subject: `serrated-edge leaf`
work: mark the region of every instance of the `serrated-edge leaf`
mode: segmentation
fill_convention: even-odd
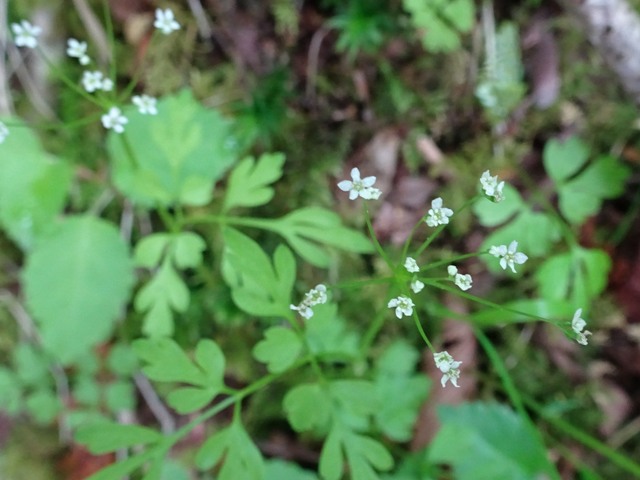
[[[207,247],[206,243],[201,236],[193,232],[182,232],[174,237],[172,248],[173,259],[177,267],[181,269],[194,268],[202,264],[202,253]]]
[[[134,252],[134,258],[136,265],[140,267],[153,268],[159,265],[164,255],[165,250],[170,243],[172,238],[170,234],[164,233],[155,233],[142,238],[136,245]]]
[[[282,169],[285,159],[284,155],[279,153],[268,153],[260,156],[257,161],[252,157],[248,157],[242,160],[230,174],[223,207],[223,211],[227,211],[236,206],[253,207],[268,203],[274,195],[273,188],[268,186],[279,179],[282,175]]]
[[[152,380],[164,382],[183,382],[195,385],[201,385],[206,384],[206,378],[201,370],[195,366],[183,350],[173,339],[163,338],[157,339],[139,339],[133,342],[133,348],[137,356],[148,364],[143,368],[143,372]]]

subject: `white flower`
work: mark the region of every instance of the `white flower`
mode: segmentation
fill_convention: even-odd
[[[132,101],[137,108],[140,113],[143,114],[156,115],[158,111],[156,105],[157,99],[148,95],[144,94],[139,96],[137,95],[132,98]]]
[[[83,86],[87,92],[91,93],[98,90],[109,91],[113,89],[113,83],[111,79],[105,78],[102,72],[98,71],[85,71],[83,73],[82,82]]]
[[[349,192],[349,199],[354,200],[360,197],[367,200],[379,198],[382,192],[379,189],[372,187],[376,180],[376,176],[371,176],[361,179],[359,169],[354,167],[351,171],[352,180],[344,180],[336,184],[341,191]]]
[[[486,196],[494,202],[498,203],[504,200],[503,190],[505,182],[498,182],[498,177],[496,176],[491,177],[489,169],[481,175],[480,181],[482,188]]]
[[[104,128],[109,129],[113,129],[117,133],[122,133],[124,130],[124,125],[128,123],[128,119],[124,116],[122,114],[120,109],[116,107],[111,107],[107,114],[102,115],[101,119],[103,124]]]
[[[11,27],[15,37],[15,44],[20,47],[25,47],[33,49],[37,46],[37,38],[42,31],[40,27],[32,25],[31,23],[23,19],[20,23],[12,23]]]
[[[425,286],[424,283],[419,280],[415,279],[411,282],[411,288],[413,292],[417,294],[418,293],[423,290],[424,286]]]
[[[67,48],[66,52],[68,56],[74,58],[78,58],[80,65],[88,65],[90,62],[90,57],[86,54],[87,50],[87,43],[79,41],[73,38],[69,38],[67,41]]]
[[[3,143],[9,134],[9,130],[4,123],[0,122],[0,144]]]
[[[291,304],[289,309],[299,312],[301,316],[306,319],[310,319],[314,313],[311,307],[320,304],[326,303],[327,299],[327,291],[326,286],[322,284],[318,284],[316,287],[305,293],[303,301],[298,306]]]
[[[413,273],[419,272],[419,267],[417,264],[416,260],[411,257],[407,257],[404,263],[404,267],[408,272]]]
[[[454,282],[461,290],[465,291],[471,288],[473,280],[472,279],[471,275],[467,274],[459,274],[459,273],[455,275],[455,279]]]
[[[588,341],[587,336],[593,334],[589,331],[584,329],[586,325],[586,321],[581,318],[582,310],[580,307],[574,314],[571,324],[573,331],[576,333],[577,337],[576,339],[579,344],[583,345],[587,345]]]
[[[446,351],[434,354],[434,360],[437,368],[444,374],[441,379],[441,384],[444,389],[447,381],[450,381],[455,387],[459,387],[457,381],[460,375],[459,367],[462,362],[454,360],[452,356]]]
[[[408,316],[412,316],[414,304],[408,296],[401,295],[396,298],[391,299],[388,303],[388,308],[395,308],[395,312],[396,316],[400,319],[403,315]]]
[[[458,269],[454,265],[450,265],[447,267],[447,271],[450,276],[454,278],[458,271]]]
[[[175,20],[174,15],[171,9],[156,9],[154,27],[162,31],[166,36],[174,31],[180,29],[180,24]]]
[[[496,246],[492,246],[489,251],[490,254],[496,257],[500,257],[500,266],[504,269],[506,269],[508,265],[514,273],[516,273],[515,264],[523,264],[528,260],[528,256],[523,253],[517,251],[518,242],[515,240],[510,243],[508,248],[504,245]]]
[[[443,203],[442,198],[439,197],[431,201],[432,208],[428,211],[428,216],[426,220],[427,226],[434,227],[438,225],[449,224],[449,218],[455,213],[451,209],[443,207]]]

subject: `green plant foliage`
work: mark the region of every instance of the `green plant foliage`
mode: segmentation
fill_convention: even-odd
[[[442,427],[431,444],[428,454],[429,461],[449,464],[453,467],[456,480],[475,480],[482,478],[497,480],[530,480],[536,478],[551,477],[552,467],[549,463],[544,446],[529,426],[515,413],[506,407],[495,404],[477,402],[456,406],[443,406],[437,411]]]
[[[574,310],[589,304],[591,300],[603,292],[607,284],[608,274],[611,267],[611,260],[607,253],[598,249],[585,249],[576,245],[568,252],[556,255],[546,260],[537,270],[535,276],[538,286],[539,293],[542,297],[551,301],[569,300]]]
[[[291,294],[296,273],[296,266],[295,259],[289,249],[283,245],[279,245],[276,249],[273,256],[273,264],[268,256],[257,243],[247,236],[232,228],[224,228],[225,247],[223,257],[223,277],[232,290],[232,297],[235,304],[241,309],[250,314],[264,317],[277,316],[282,316],[286,317],[290,314]]]
[[[235,480],[239,479],[254,480],[263,480],[265,470],[264,461],[260,452],[245,430],[240,421],[234,419],[231,425],[217,432],[206,440],[196,455],[196,465],[202,470],[208,470],[223,459],[223,463],[217,476],[217,480]]]
[[[504,22],[492,36],[493,42],[487,41],[486,58],[481,80],[476,90],[476,96],[493,122],[503,121],[521,101],[526,91],[526,85],[522,82],[524,69],[520,55],[520,40],[516,25],[510,22]]]
[[[512,240],[517,239],[520,249],[532,257],[538,257],[546,255],[551,251],[552,245],[560,239],[560,228],[554,217],[535,210],[530,204],[525,202],[515,188],[505,184],[504,191],[505,199],[500,204],[482,200],[473,206],[473,210],[482,225],[492,227],[502,225],[486,237],[479,250],[487,250],[493,245],[508,245]],[[487,261],[488,268],[498,271],[499,267],[496,262]]]
[[[355,359],[359,353],[359,335],[354,331],[349,330],[345,321],[338,315],[338,306],[334,303],[329,303],[314,306],[314,312],[313,321],[305,323],[305,335],[307,344],[311,352],[326,361],[342,361]]]
[[[332,412],[332,406],[330,398],[325,390],[319,384],[313,383],[308,384],[298,384],[287,392],[283,401],[283,407],[289,422],[294,430],[298,432],[302,432],[316,430],[321,432],[325,430],[329,424]],[[308,414],[313,411],[313,415]]]
[[[49,389],[40,388],[25,396],[25,407],[35,421],[42,424],[47,424],[53,421],[61,409],[62,407],[60,399],[56,393],[56,392]]]
[[[342,226],[340,218],[337,214],[321,207],[306,207],[298,209],[279,219],[271,220],[269,227],[284,237],[292,248],[305,260],[316,266],[325,268],[330,265],[331,258],[327,250],[317,243],[342,249],[346,251],[360,253],[370,253],[374,250],[371,242],[361,233]]]
[[[136,311],[145,313],[144,319],[143,332],[150,337],[170,336],[174,331],[173,311],[184,313],[190,304],[190,294],[188,288],[176,269],[195,268],[202,264],[202,252],[206,249],[206,244],[202,238],[193,232],[181,232],[175,234],[159,233],[150,235],[144,238],[136,245],[134,256],[136,265],[152,269],[157,268],[151,280],[137,293],[134,303]]]
[[[472,28],[475,16],[474,3],[470,0],[403,0],[404,9],[409,13],[411,22],[416,29],[424,32],[421,37],[422,43],[425,49],[432,52],[450,52],[461,47],[460,34],[468,32]]]
[[[420,408],[426,398],[429,388],[429,380],[423,375],[414,374],[415,366],[419,358],[417,350],[404,341],[398,340],[389,346],[376,362],[376,374],[374,380],[374,386],[379,407],[375,412],[374,419],[377,426],[385,435],[396,441],[405,442],[411,439]],[[401,396],[397,394],[403,392]]]
[[[270,460],[266,462],[265,475],[264,479],[291,480],[319,480],[317,476],[312,472],[301,468],[295,464],[276,459],[274,460]]]
[[[220,179],[237,158],[237,142],[233,136],[230,123],[215,110],[206,109],[197,102],[187,89],[178,94],[164,98],[158,102],[158,114],[154,116],[141,115],[134,106],[124,107],[123,112],[129,120],[126,133],[122,135],[110,132],[107,143],[112,162],[112,171],[114,182],[118,189],[133,201],[145,206],[194,205],[204,205],[210,201],[214,182]]]
[[[79,358],[92,347],[110,336],[114,322],[120,314],[123,304],[128,300],[133,280],[132,262],[126,245],[115,228],[109,223],[90,216],[69,217],[59,223],[46,237],[41,240],[29,255],[24,273],[24,284],[27,303],[40,327],[43,344],[50,353],[65,365]]]
[[[180,413],[188,413],[199,409],[208,404],[225,387],[223,378],[225,363],[224,355],[215,342],[205,339],[198,342],[194,355],[195,363],[186,354],[172,339],[163,339],[144,339],[136,340],[133,345],[134,350],[140,359],[147,363],[143,371],[150,379],[161,382],[178,382],[192,385],[177,387],[167,396],[168,403]]]
[[[556,140],[550,140],[545,146],[543,158],[545,169],[554,182],[558,191],[560,211],[569,222],[576,225],[582,224],[588,217],[597,213],[600,209],[603,200],[618,197],[623,191],[625,183],[630,174],[630,169],[615,158],[610,156],[599,156],[585,167],[589,156],[589,149],[577,138],[573,137],[562,143]]]
[[[135,425],[128,425],[105,422],[79,428],[76,432],[75,437],[76,441],[86,446],[91,453],[96,454],[101,454],[139,445],[145,445],[159,442],[163,437],[161,433],[155,430],[146,427]]]
[[[16,415],[21,411],[22,405],[22,389],[19,380],[14,372],[8,368],[0,365],[0,404],[2,410],[10,415]]]
[[[252,207],[266,204],[273,198],[274,192],[273,188],[269,186],[281,177],[285,158],[283,154],[262,154],[257,161],[252,157],[245,158],[235,167],[229,176],[228,184],[223,205],[223,212],[237,206]]]
[[[265,331],[265,339],[258,343],[253,350],[253,354],[256,359],[267,364],[268,371],[272,373],[279,373],[285,371],[295,363],[303,347],[302,342],[298,336],[293,330],[283,327],[272,327]]]
[[[62,211],[71,182],[72,172],[69,166],[43,150],[36,136],[28,127],[14,127],[11,133],[2,144],[2,160],[0,164],[0,224],[10,237],[24,250],[30,250],[41,236],[48,231],[57,215]]]
[[[576,309],[571,301],[563,300],[554,300],[547,298],[537,298],[533,299],[525,299],[512,301],[502,304],[502,308],[498,310],[493,308],[484,309],[474,313],[471,317],[476,325],[489,326],[501,325],[507,323],[518,323],[537,322],[539,318],[568,318],[573,314]]]

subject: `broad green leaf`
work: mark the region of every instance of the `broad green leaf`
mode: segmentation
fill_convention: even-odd
[[[317,305],[313,307],[314,312],[313,321],[305,323],[305,335],[311,352],[319,356],[324,360],[337,360],[342,361],[356,358],[359,353],[359,337],[357,333],[353,331],[348,331],[346,322],[338,314],[338,309],[336,304],[330,303]]]
[[[223,206],[223,211],[227,211],[236,206],[252,207],[266,204],[273,198],[274,192],[273,188],[269,186],[282,176],[282,169],[285,159],[284,155],[279,153],[267,153],[261,155],[257,161],[252,157],[245,158],[234,168],[229,177],[228,184]]]
[[[325,441],[321,452],[319,464],[319,473],[324,480],[341,480],[344,467],[344,458],[341,447],[342,439],[342,430],[335,424]]]
[[[14,372],[0,365],[0,410],[12,415],[16,415],[23,408],[22,395],[22,389],[19,380]]]
[[[577,137],[570,137],[563,142],[553,139],[549,141],[545,144],[543,155],[543,162],[548,175],[557,183],[563,183],[580,170],[583,165],[587,162],[589,155],[589,150],[585,144]]]
[[[96,380],[92,377],[83,375],[76,379],[73,389],[73,395],[74,401],[86,406],[90,406],[97,407],[101,401],[101,389]]]
[[[331,416],[332,407],[331,400],[326,391],[321,388],[318,384],[301,384],[292,388],[285,396],[283,403],[283,407],[289,422],[295,431],[300,432],[314,430],[323,430],[329,423]]]
[[[297,464],[288,462],[278,459],[273,459],[266,462],[265,479],[284,480],[319,480],[316,474],[313,472],[300,468]]]
[[[50,363],[42,351],[35,348],[32,344],[26,343],[19,343],[16,347],[13,353],[15,367],[17,376],[23,385],[28,386],[34,386],[45,385],[51,383],[51,373],[49,370]]]
[[[72,178],[72,170],[69,166],[43,150],[37,137],[28,127],[20,125],[11,128],[11,132],[1,145],[2,152],[0,164],[0,225],[17,244],[25,251],[31,250],[42,235],[47,233],[63,209]],[[17,123],[16,119],[8,119],[12,123]]]
[[[350,428],[358,430],[365,430],[369,424],[369,417],[375,413],[380,407],[377,401],[376,389],[372,381],[362,380],[343,379],[332,381],[329,385],[329,389],[332,397],[337,404],[337,414],[342,422]],[[363,399],[368,399],[368,401],[363,401]]]
[[[455,478],[459,480],[475,480],[482,478],[497,480],[530,480],[550,477],[553,468],[549,461],[544,447],[534,432],[516,413],[505,407],[495,404],[477,402],[458,406],[442,406],[439,410],[439,416],[442,426],[432,443],[428,453],[429,461],[450,464],[453,468]]]
[[[253,354],[256,359],[267,364],[267,369],[272,373],[278,373],[286,371],[290,366],[294,364],[302,349],[302,343],[294,331],[288,328],[280,327],[271,327],[265,333],[265,339],[259,342],[253,349]]]
[[[202,470],[210,469],[223,459],[223,463],[217,476],[217,480],[264,480],[264,461],[260,452],[246,432],[240,421],[234,421],[231,425],[210,437],[202,446],[196,456],[196,465]]]
[[[129,120],[124,134],[109,133],[107,145],[112,161],[112,173],[115,185],[122,193],[135,202],[147,206],[182,204],[187,205],[203,205],[209,202],[215,181],[221,179],[227,170],[236,160],[236,141],[231,132],[230,123],[214,110],[205,108],[196,101],[190,91],[184,90],[177,94],[158,101],[158,115],[148,116],[140,114],[134,106],[125,107],[122,112]]]
[[[236,230],[227,227],[224,231],[225,248],[223,256],[223,277],[232,290],[232,297],[236,305],[241,309],[250,314],[263,317],[276,316],[286,316],[290,315],[291,292],[295,278],[295,261],[290,251],[285,246],[279,246],[274,255],[274,266],[265,251],[255,241]]]
[[[540,266],[536,273],[536,279],[540,295],[544,298],[553,301],[569,299],[574,309],[583,308],[594,298],[602,292],[606,286],[609,271],[611,267],[611,260],[605,251],[594,249],[584,249],[580,247],[575,247],[569,252],[551,257]]]
[[[109,369],[113,374],[126,377],[132,376],[137,371],[139,367],[138,361],[135,353],[131,347],[124,343],[116,343],[109,352],[107,363]]]
[[[79,428],[75,435],[75,440],[80,443],[86,446],[91,453],[96,454],[101,454],[115,451],[124,448],[155,443],[164,438],[161,433],[153,429],[136,425],[128,425],[105,422]]]
[[[121,312],[123,304],[128,300],[133,280],[132,262],[126,245],[114,226],[102,220],[89,216],[66,218],[48,235],[40,241],[28,257],[23,277],[27,303],[40,328],[44,347],[65,365],[79,358],[97,344],[110,336],[114,324]]]
[[[224,384],[225,356],[219,346],[213,340],[207,339],[202,339],[197,343],[195,354],[195,359],[198,365],[205,374],[205,385],[212,387],[218,390],[222,388]]]
[[[104,393],[104,398],[107,408],[112,412],[116,413],[126,411],[131,411],[135,410],[136,404],[136,391],[132,382],[127,380],[117,380],[106,385]]]
[[[474,203],[472,208],[480,223],[484,226],[495,227],[505,222],[521,211],[525,205],[518,191],[509,184],[505,184],[503,191],[505,199],[498,203],[483,199]]]
[[[172,235],[167,233],[154,233],[143,238],[137,243],[134,252],[134,257],[136,266],[150,268],[155,268],[160,264],[167,248],[170,244],[172,239]]]
[[[194,268],[202,264],[202,253],[206,248],[206,242],[198,234],[191,232],[182,232],[173,237],[173,259],[177,267],[181,269]]]
[[[475,15],[473,2],[469,0],[403,0],[403,6],[409,13],[412,24],[417,30],[424,31],[422,38],[423,46],[428,50],[434,52],[444,52],[456,50],[461,45],[459,35],[470,30],[473,25]]]
[[[140,339],[133,342],[133,348],[138,357],[148,364],[143,368],[143,372],[152,380],[163,382],[182,382],[197,385],[207,386],[207,377],[191,360],[184,351],[173,339],[163,338],[157,339]]]
[[[201,409],[210,403],[217,394],[218,390],[211,388],[189,387],[179,387],[168,394],[167,399],[170,406],[175,409],[178,413],[183,414],[190,413]]]

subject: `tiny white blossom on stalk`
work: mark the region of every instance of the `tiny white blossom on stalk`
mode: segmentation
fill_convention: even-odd
[[[452,356],[446,351],[434,353],[434,359],[436,366],[443,374],[441,380],[441,384],[444,389],[447,381],[450,381],[455,387],[459,387],[457,381],[460,375],[459,367],[462,362],[454,360]]]
[[[156,105],[157,99],[148,95],[145,94],[132,97],[132,103],[137,107],[139,112],[144,115],[148,114],[151,115],[155,115],[158,113]]]
[[[109,129],[113,129],[117,133],[122,133],[124,130],[124,125],[128,123],[128,119],[123,115],[118,107],[111,107],[107,114],[102,115],[101,119],[103,124],[104,128]]]
[[[155,12],[155,16],[154,27],[162,31],[162,33],[166,35],[170,34],[174,31],[180,29],[180,25],[175,19],[173,11],[171,9],[167,9],[163,10],[158,8]]]
[[[5,124],[1,122],[0,123],[0,144],[3,143],[9,134],[9,130]]]
[[[32,25],[31,23],[23,19],[20,23],[14,23],[10,25],[14,35],[15,44],[20,47],[25,47],[35,49],[38,43],[37,38],[42,31],[40,27]]]
[[[349,192],[349,200],[355,200],[359,196],[365,200],[378,199],[382,192],[373,186],[376,180],[376,176],[369,176],[362,179],[358,168],[354,167],[351,171],[351,176],[352,180],[344,180],[336,184],[341,191]]]
[[[305,294],[302,302],[298,306],[291,304],[290,307],[291,310],[298,311],[303,318],[310,319],[314,313],[311,307],[320,304],[326,303],[327,299],[327,291],[326,286],[322,284],[318,284],[318,285]]]
[[[458,273],[458,269],[453,265],[449,265],[447,268],[447,272],[454,282],[461,290],[465,291],[471,288],[473,281],[471,275],[467,274],[462,274]]]
[[[401,295],[397,297],[392,299],[388,303],[388,308],[395,308],[395,314],[400,320],[404,314],[404,316],[411,316],[413,312],[414,303],[410,298],[404,295]]]
[[[79,41],[74,38],[69,38],[67,41],[67,48],[66,52],[68,56],[73,58],[77,58],[81,65],[87,65],[90,63],[90,59],[86,52],[87,52],[87,43],[83,41]]]
[[[447,267],[447,271],[450,276],[453,277],[458,273],[458,269],[454,265],[450,265]]]
[[[587,345],[588,341],[587,336],[593,334],[589,331],[584,329],[586,325],[586,321],[581,318],[582,313],[582,309],[580,307],[574,314],[571,325],[573,330],[577,336],[576,340],[579,344],[583,345]]]
[[[439,225],[449,224],[449,218],[455,213],[450,208],[443,207],[443,203],[442,198],[439,197],[432,200],[431,205],[432,208],[428,211],[428,215],[426,221],[427,225],[431,227],[435,227]]]
[[[404,263],[404,267],[408,272],[413,273],[419,272],[419,267],[416,261],[416,260],[411,257],[407,257]]]
[[[417,294],[418,293],[423,290],[424,286],[425,286],[424,283],[419,280],[415,279],[411,282],[411,285],[410,285],[413,292]]]
[[[481,175],[480,181],[482,188],[486,196],[490,199],[496,203],[503,201],[505,197],[504,198],[503,190],[505,183],[504,181],[498,183],[498,177],[496,176],[491,177],[489,169]]]
[[[109,91],[113,89],[113,83],[111,79],[105,77],[102,72],[98,71],[86,71],[83,73],[82,82],[83,86],[87,92],[91,93],[98,90]]]
[[[515,264],[523,264],[528,260],[528,256],[523,253],[517,251],[518,242],[515,240],[510,243],[509,247],[504,245],[496,246],[492,246],[489,251],[490,254],[500,259],[500,266],[506,270],[507,266],[516,274]]]

